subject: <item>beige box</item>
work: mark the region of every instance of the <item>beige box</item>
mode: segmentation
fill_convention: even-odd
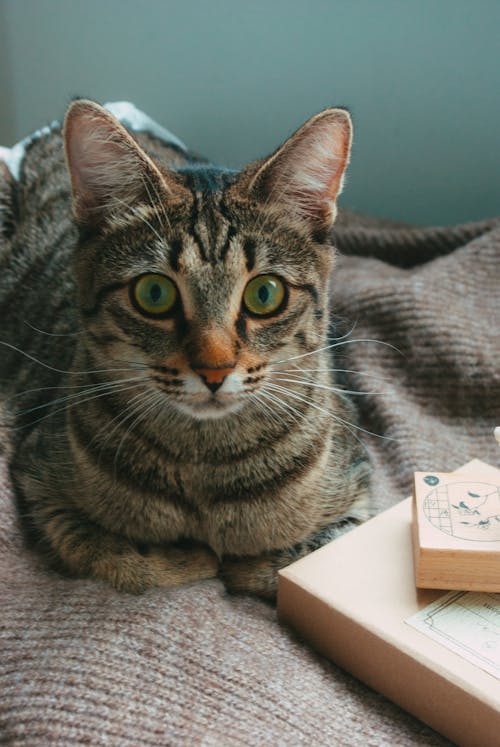
[[[416,590],[412,552],[412,499],[409,498],[280,572],[278,598],[278,611],[281,620],[296,629],[320,652],[459,745],[479,747],[497,747],[500,743],[500,680],[408,624],[406,620],[448,592],[440,590]],[[477,474],[479,467],[485,478],[499,481],[500,471],[475,460],[457,471],[462,475]]]

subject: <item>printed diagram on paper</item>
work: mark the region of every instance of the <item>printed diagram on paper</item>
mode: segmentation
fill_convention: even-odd
[[[450,484],[439,484],[440,480],[436,477],[429,476],[423,480],[429,485],[436,486],[426,497],[423,504],[424,513],[432,525],[449,535],[468,540],[477,541],[500,541],[500,486],[486,483],[474,482],[454,482]]]
[[[500,594],[477,592],[464,592],[460,591],[447,594],[406,620],[406,623],[447,647],[500,680]]]

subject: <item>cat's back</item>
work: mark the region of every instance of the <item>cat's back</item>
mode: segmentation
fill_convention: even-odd
[[[10,162],[2,164],[0,175],[0,337],[1,344],[0,369],[3,390],[8,391],[24,385],[24,380],[31,372],[40,370],[41,378],[45,379],[40,366],[34,370],[32,357],[47,361],[58,360],[63,367],[71,357],[71,333],[75,333],[77,321],[75,305],[72,301],[74,293],[70,256],[76,239],[76,228],[71,216],[70,187],[64,157],[61,128],[53,127],[12,149]]]

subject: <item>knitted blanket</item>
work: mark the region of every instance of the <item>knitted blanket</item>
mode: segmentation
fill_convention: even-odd
[[[217,580],[168,591],[155,589],[138,598],[118,593],[99,582],[68,580],[48,570],[41,558],[25,545],[17,519],[8,474],[8,431],[0,431],[0,742],[12,745],[108,745],[124,747],[175,745],[231,746],[290,745],[447,745],[446,740],[317,654],[277,622],[275,608],[255,599],[228,596]],[[374,514],[409,495],[413,469],[451,471],[475,456],[497,465],[500,455],[491,432],[500,422],[500,222],[492,221],[451,228],[413,228],[342,213],[335,229],[335,241],[342,253],[333,274],[333,309],[342,322],[333,342],[337,367],[342,369],[349,389],[365,393],[355,398],[360,414],[360,436],[374,463]]]

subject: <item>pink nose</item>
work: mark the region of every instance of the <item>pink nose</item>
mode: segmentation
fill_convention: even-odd
[[[195,371],[202,379],[207,387],[214,393],[221,387],[225,379],[234,369],[232,368],[196,368]]]

